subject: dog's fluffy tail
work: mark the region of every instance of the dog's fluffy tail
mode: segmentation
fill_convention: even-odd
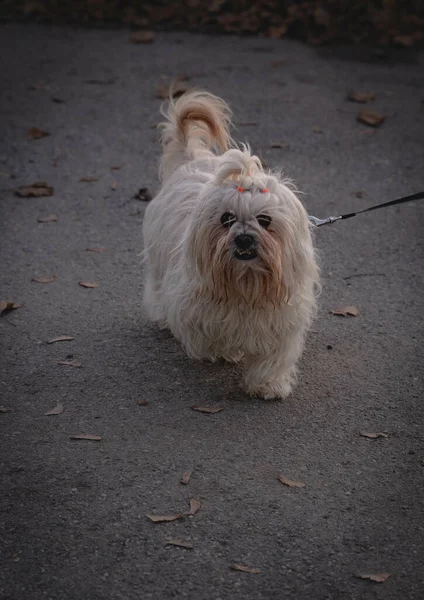
[[[189,91],[175,101],[171,99],[166,110],[162,110],[162,114],[166,117],[167,121],[161,124],[163,130],[161,139],[163,147],[163,155],[161,160],[159,172],[161,179],[165,179],[181,165],[193,159],[210,157],[217,151],[225,152],[233,145],[229,130],[231,112],[227,104],[221,99],[209,93],[202,91]]]

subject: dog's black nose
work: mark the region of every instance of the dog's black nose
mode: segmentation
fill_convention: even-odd
[[[247,250],[249,249],[253,246],[254,242],[254,237],[248,234],[240,234],[235,237],[234,241],[236,245],[239,250]]]

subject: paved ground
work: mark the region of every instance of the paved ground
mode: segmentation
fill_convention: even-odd
[[[1,298],[25,304],[1,319],[1,405],[11,410],[0,414],[2,432],[1,597],[7,599],[160,599],[175,597],[198,599],[422,599],[424,592],[422,365],[423,361],[423,206],[417,203],[364,216],[317,231],[324,283],[320,314],[309,337],[297,389],[285,403],[247,399],[239,389],[237,374],[229,366],[201,364],[188,360],[172,337],[147,323],[141,311],[141,225],[145,203],[131,198],[139,188],[157,189],[156,169],[159,152],[156,128],[160,101],[154,97],[159,76],[188,73],[192,83],[224,96],[234,108],[238,139],[246,140],[272,165],[282,165],[303,191],[309,211],[320,216],[356,209],[422,189],[424,58],[409,53],[383,57],[364,50],[355,55],[318,51],[294,42],[180,34],[160,34],[151,46],[130,45],[127,32],[8,26],[1,29],[2,81],[0,170],[1,180]],[[348,89],[373,91],[377,98],[370,108],[388,117],[377,131],[355,121],[360,106],[344,101]],[[13,188],[43,179],[56,189],[52,197],[17,198]],[[145,515],[187,513],[191,497],[203,503],[196,516],[168,523],[151,523]],[[346,303],[361,308],[357,318],[334,317],[328,311]],[[384,584],[358,579],[356,573],[392,573]],[[224,407],[219,414],[202,414],[189,409],[194,404]],[[26,131],[33,126],[49,131],[51,136],[28,141]],[[236,572],[228,568],[235,561],[261,570],[259,574]],[[306,484],[305,488],[288,488],[276,479],[281,474]],[[166,539],[191,540],[194,549],[166,546]],[[70,440],[75,433],[98,434],[101,442]],[[68,357],[83,363],[81,369],[56,364]],[[367,439],[358,432],[388,432],[387,438]],[[73,342],[45,343],[60,334],[74,337]],[[65,407],[61,415],[43,416],[59,402]],[[34,283],[31,278],[53,276],[57,279],[50,284]],[[58,222],[40,224],[37,219],[55,213]],[[189,485],[180,484],[182,472],[193,470]],[[97,289],[83,289],[78,281],[97,281]],[[86,252],[89,247],[106,247],[103,253]],[[270,148],[273,143],[289,144],[288,148]]]

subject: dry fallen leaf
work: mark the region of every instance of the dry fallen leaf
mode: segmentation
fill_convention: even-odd
[[[32,127],[27,130],[27,132],[28,138],[33,139],[40,139],[47,136],[50,136],[50,133],[41,129],[37,127]]]
[[[100,285],[98,283],[92,282],[88,282],[80,281],[79,284],[80,286],[85,288],[92,289],[96,288]]]
[[[117,181],[115,180],[113,180],[111,184],[111,187],[112,191],[116,191],[117,187]]]
[[[312,129],[313,132],[316,133],[323,133],[323,132],[322,128],[318,127],[319,126],[314,126]]]
[[[371,433],[363,431],[360,431],[359,434],[363,437],[365,437],[371,439],[376,439],[381,437],[386,438],[388,438],[388,434],[384,432],[371,432]]]
[[[211,407],[195,406],[191,406],[192,410],[204,413],[214,414],[220,412],[224,410],[224,408],[218,407]]]
[[[57,222],[58,218],[56,214],[52,214],[45,217],[38,217],[37,220],[40,223],[46,223]]]
[[[284,475],[280,474],[278,478],[279,481],[285,485],[291,487],[297,487],[301,488],[305,487],[305,483],[294,481],[287,478]]]
[[[70,439],[77,440],[102,441],[102,437],[98,435],[92,434],[78,434],[70,436]]]
[[[15,190],[15,195],[22,197],[33,197],[52,196],[54,193],[54,189],[45,182],[43,181],[38,181],[21,187],[20,187]]]
[[[261,572],[261,570],[253,567],[249,567],[249,566],[237,563],[234,563],[230,565],[230,569],[234,570],[248,573],[257,574]]]
[[[107,249],[103,247],[92,247],[94,248],[89,248],[85,249],[89,252],[91,252],[98,253],[105,252]]]
[[[59,97],[52,97],[51,100],[55,103],[61,104],[66,102],[65,101],[65,100]]]
[[[141,44],[152,43],[154,38],[154,34],[153,31],[147,30],[139,30],[141,31],[136,31],[131,34],[130,38],[130,42],[136,44]]]
[[[288,143],[284,143],[276,142],[274,143],[272,143],[270,147],[273,148],[277,148],[286,149],[290,147]]]
[[[116,171],[121,169],[121,166],[111,166],[110,168],[111,170],[115,170]]]
[[[424,457],[422,457],[421,460],[421,464],[424,465]]]
[[[6,413],[11,412],[11,409],[9,407],[1,406],[0,407],[0,413]]]
[[[173,81],[160,80],[156,88],[156,97],[162,99],[176,98],[182,95],[191,88],[184,82],[188,78],[182,75],[178,75]]]
[[[379,114],[374,112],[362,110],[357,116],[357,120],[365,124],[373,127],[377,127],[381,125],[385,120],[385,116]]]
[[[22,307],[24,305],[16,303],[8,300],[3,300],[1,301],[0,302],[0,316],[7,313],[12,310],[14,310]]]
[[[146,400],[144,399],[140,399],[136,401],[137,405],[142,406],[146,406],[150,403]]]
[[[60,403],[58,403],[56,407],[49,411],[45,413],[44,412],[44,416],[57,415],[61,414],[64,410],[64,408],[62,404]]]
[[[49,277],[33,277],[31,281],[39,283],[46,284],[54,282],[56,280],[56,276],[54,275],[53,275]]]
[[[192,472],[191,470],[183,473],[183,474],[180,481],[182,484],[186,485],[189,483]]]
[[[371,92],[361,92],[349,91],[347,95],[347,99],[350,101],[360,103],[368,103],[374,100],[375,98],[375,94]]]
[[[48,344],[52,344],[58,342],[66,341],[70,341],[74,340],[74,337],[69,336],[65,335],[62,335],[47,341]]]
[[[82,363],[76,360],[64,360],[56,362],[59,365],[69,366],[71,367],[78,368],[82,367]]]
[[[153,198],[148,188],[140,188],[138,192],[133,196],[133,200],[134,199],[142,201],[149,201]]]
[[[98,178],[94,177],[84,177],[79,180],[81,182],[89,182],[89,183],[98,181]]]
[[[372,581],[380,583],[384,582],[392,575],[389,573],[378,573],[374,574],[358,574],[356,575],[358,578],[371,580]]]
[[[171,545],[180,547],[188,549],[193,549],[194,546],[192,542],[176,539],[168,539],[170,540],[166,540],[166,545]]]
[[[339,316],[353,316],[353,317],[357,316],[361,313],[360,312],[358,308],[354,306],[344,306],[346,307],[341,307],[337,309],[330,311],[331,314]]]
[[[199,511],[202,506],[202,504],[200,500],[194,499],[190,499],[190,509],[188,513],[186,513],[190,516],[193,516]]]
[[[152,515],[148,514],[147,516],[151,521],[156,523],[163,522],[169,522],[184,518],[184,514],[163,515]]]

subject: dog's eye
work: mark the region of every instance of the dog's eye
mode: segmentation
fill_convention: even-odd
[[[270,216],[261,214],[257,216],[257,220],[260,225],[264,228],[267,229],[271,223],[272,220]]]
[[[231,212],[225,212],[221,217],[221,224],[226,228],[230,228],[236,221],[237,220],[235,214]]]

